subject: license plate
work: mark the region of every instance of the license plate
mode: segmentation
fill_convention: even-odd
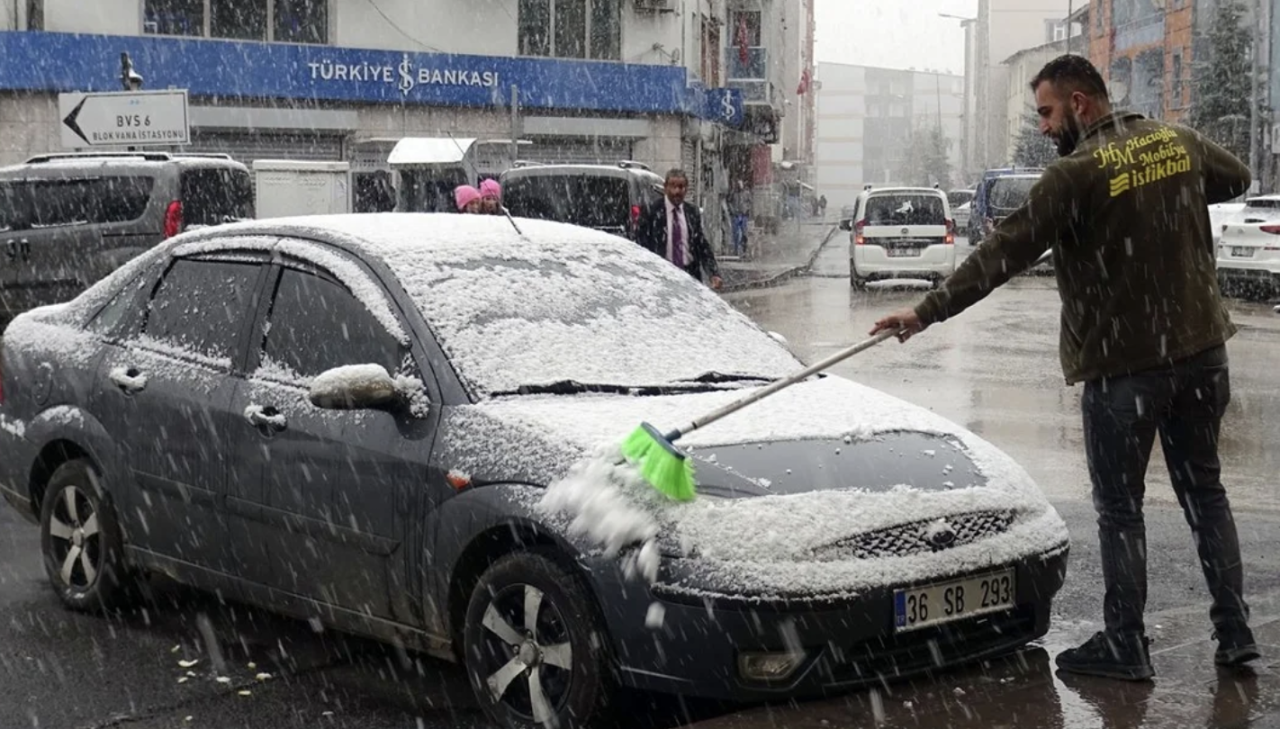
[[[994,573],[894,591],[895,628],[897,632],[904,632],[983,614],[1005,610],[1014,607],[1016,593],[1015,570],[1009,569]]]
[[[912,248],[887,248],[886,253],[887,257],[895,258],[902,257],[919,257],[922,251],[920,249]]]
[[[1254,249],[1246,247],[1231,247],[1231,254],[1233,257],[1244,258],[1249,258],[1253,256]]]

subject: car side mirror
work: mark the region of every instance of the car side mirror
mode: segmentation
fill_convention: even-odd
[[[402,395],[395,382],[384,367],[374,364],[344,366],[328,370],[313,379],[309,391],[309,400],[315,406],[322,409],[343,410],[381,409],[402,401]]]
[[[843,231],[852,231],[853,227],[853,223],[852,219],[843,219],[839,221],[839,229]]]
[[[785,346],[789,346],[789,342],[785,336],[777,332],[773,331],[769,331],[768,335],[777,342],[785,347]]]

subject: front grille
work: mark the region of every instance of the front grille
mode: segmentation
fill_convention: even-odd
[[[1015,518],[1012,511],[979,511],[936,519],[912,522],[852,536],[814,550],[813,557],[820,561],[833,561],[907,556],[938,551],[975,542],[1007,531]],[[954,536],[948,540],[932,540],[929,535],[938,533],[941,521],[945,521],[944,529]]]
[[[935,627],[881,637],[845,648],[832,647],[825,668],[826,678],[833,683],[841,683],[886,680],[959,664],[979,656],[990,656],[1023,644],[1039,636],[1035,606],[1024,605],[1007,612],[960,621]]]

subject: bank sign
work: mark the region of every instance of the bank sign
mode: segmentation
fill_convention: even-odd
[[[118,68],[120,53],[127,50],[149,89],[187,89],[192,96],[207,97],[415,104],[447,106],[509,106],[512,86],[517,87],[520,105],[527,109],[579,109],[589,111],[681,114],[723,120],[728,107],[742,108],[740,96],[708,102],[709,92],[690,86],[685,69],[679,67],[552,59],[416,53],[319,46],[140,36],[116,36],[0,31],[0,89],[53,92],[119,91]]]

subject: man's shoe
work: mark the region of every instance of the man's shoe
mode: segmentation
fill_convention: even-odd
[[[1224,628],[1215,632],[1214,636],[1218,642],[1218,647],[1215,653],[1215,663],[1221,666],[1232,667],[1240,666],[1261,657],[1250,628],[1246,624]]]
[[[1063,651],[1056,658],[1057,668],[1070,673],[1133,681],[1147,680],[1155,676],[1149,653],[1149,640],[1144,637],[1121,639],[1111,637],[1100,631],[1078,648]]]

